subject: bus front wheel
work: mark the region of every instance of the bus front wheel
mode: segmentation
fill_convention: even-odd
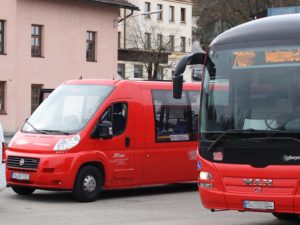
[[[293,220],[297,219],[299,215],[298,214],[284,213],[273,213],[273,214],[277,219],[284,220]]]
[[[78,173],[75,182],[73,192],[73,194],[76,200],[82,202],[90,202],[95,200],[100,194],[102,190],[103,184],[103,176],[101,172],[97,167],[90,165],[81,168]]]

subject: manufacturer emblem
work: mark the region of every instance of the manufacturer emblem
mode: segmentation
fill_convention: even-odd
[[[20,158],[19,165],[22,166],[25,164],[25,160],[22,158],[21,160]]]
[[[244,181],[244,185],[249,186],[272,186],[273,184],[273,180],[271,179],[257,179],[247,178],[242,181]]]
[[[254,190],[254,192],[258,193],[262,192],[262,187],[255,187]]]

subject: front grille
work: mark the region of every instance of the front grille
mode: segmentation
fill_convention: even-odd
[[[21,157],[13,156],[8,156],[7,161],[7,167],[10,168],[14,168],[31,169],[37,169],[38,165],[39,165],[40,159],[36,158]]]

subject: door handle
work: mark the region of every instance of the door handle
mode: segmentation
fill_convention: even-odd
[[[129,147],[130,145],[130,137],[125,137],[125,147]]]

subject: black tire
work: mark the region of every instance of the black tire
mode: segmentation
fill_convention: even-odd
[[[94,166],[89,165],[81,168],[78,173],[75,181],[73,190],[73,194],[76,200],[80,202],[90,202],[96,200],[102,191],[103,183],[103,177],[102,173],[98,168]]]
[[[11,186],[12,190],[19,195],[30,195],[36,190],[33,188],[27,187],[15,186]]]
[[[284,213],[273,213],[273,214],[277,219],[284,220],[293,220],[297,219],[299,215],[298,214]]]

